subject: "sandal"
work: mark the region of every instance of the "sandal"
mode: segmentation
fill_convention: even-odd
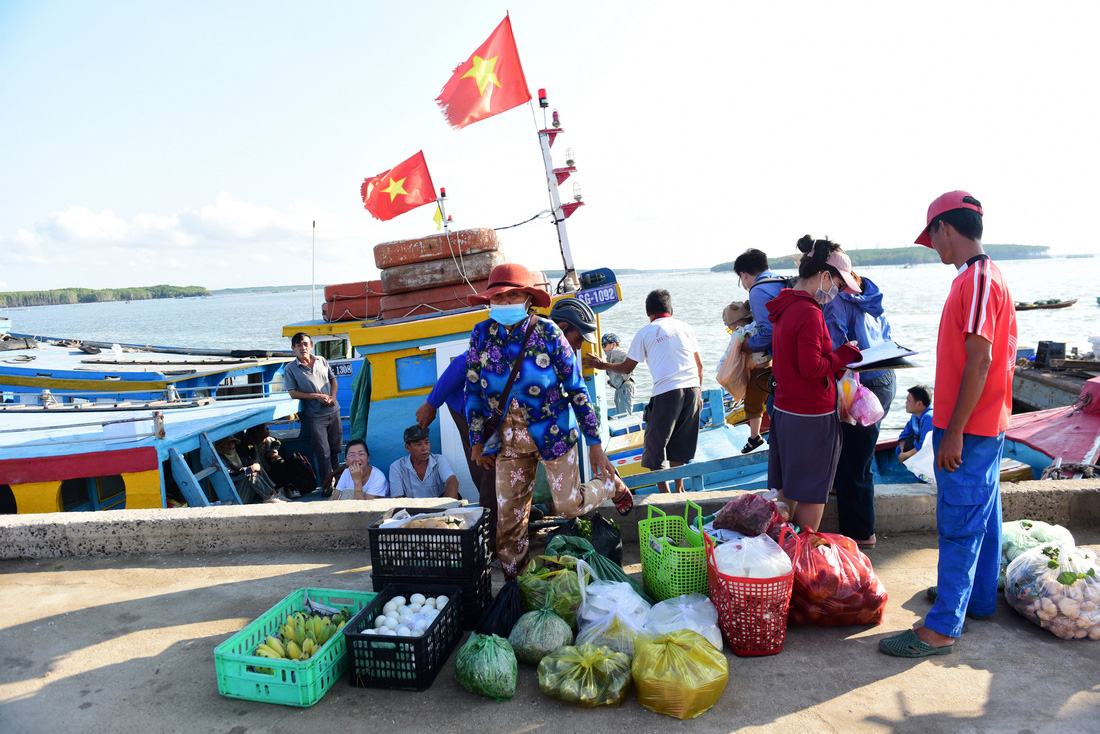
[[[613,503],[618,513],[623,516],[629,514],[633,509],[633,496],[631,492],[628,488],[624,488],[623,492],[616,498],[612,498]]]
[[[764,439],[762,435],[758,435],[754,438],[750,437],[740,453],[747,454],[764,444]]]
[[[919,638],[913,630],[908,630],[898,635],[880,640],[879,645],[881,651],[889,655],[906,658],[915,658],[951,654],[954,644],[942,647],[937,647],[930,645]]]

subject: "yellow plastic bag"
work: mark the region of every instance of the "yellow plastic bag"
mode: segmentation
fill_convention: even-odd
[[[651,638],[637,639],[632,667],[632,678],[638,694],[639,703],[644,707],[658,713],[682,719],[694,718],[711,708],[720,698],[728,679],[728,662],[726,656],[695,631],[681,630]]]
[[[543,657],[538,666],[539,687],[546,695],[586,707],[602,705],[617,706],[623,702],[631,686],[631,667],[629,657],[622,653],[591,644],[563,647]]]

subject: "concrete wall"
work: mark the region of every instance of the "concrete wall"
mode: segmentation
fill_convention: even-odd
[[[271,550],[369,550],[367,527],[390,507],[444,507],[457,505],[447,500],[394,500],[290,503],[246,506],[0,516],[0,559],[214,553]],[[1002,485],[1004,520],[1028,518],[1062,524],[1071,528],[1100,525],[1100,480],[1026,482]],[[886,485],[878,488],[876,533],[881,537],[899,533],[935,531],[935,490],[925,485]],[[652,495],[636,498],[634,512],[622,519],[609,507],[601,511],[621,524],[625,543],[637,543],[637,522],[646,519],[650,506],[671,514],[683,514],[685,505],[680,495]],[[686,495],[701,505],[704,514],[712,514],[741,492],[705,492]],[[822,530],[836,532],[835,501],[827,507]]]

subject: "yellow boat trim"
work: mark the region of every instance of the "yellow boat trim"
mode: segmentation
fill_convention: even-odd
[[[60,490],[62,481],[37,482],[9,485],[15,500],[18,514],[62,512],[62,507]],[[157,509],[163,507],[161,500],[160,475],[157,469],[146,471],[120,474],[125,488],[125,509]]]

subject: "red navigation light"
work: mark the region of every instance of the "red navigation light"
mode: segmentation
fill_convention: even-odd
[[[539,106],[542,108],[548,107],[547,95],[545,89],[538,89]]]
[[[446,191],[444,187],[440,187],[440,198],[446,198]]]

